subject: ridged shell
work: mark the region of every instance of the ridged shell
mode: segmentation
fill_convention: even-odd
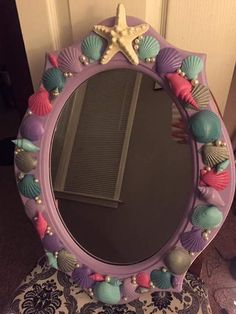
[[[21,172],[26,173],[27,173],[36,168],[37,162],[37,161],[29,152],[21,151],[22,152],[17,152],[15,155],[15,163],[17,167]]]
[[[202,159],[204,164],[210,167],[213,167],[222,162],[228,159],[229,157],[228,153],[228,149],[224,146],[217,146],[211,143],[212,144],[207,144],[203,146],[201,150],[202,154]]]
[[[48,224],[47,223],[47,222],[43,216],[42,213],[39,212],[35,219],[35,226],[38,233],[41,239],[43,239],[44,236],[46,232]]]
[[[47,259],[48,261],[48,265],[53,268],[58,269],[57,259],[54,255],[54,254],[50,252],[46,252]]]
[[[80,267],[75,269],[74,270],[72,274],[72,280],[82,288],[85,289],[91,288],[95,283],[96,282],[89,277],[92,273],[92,270],[85,266]]]
[[[228,159],[220,163],[216,166],[216,170],[218,174],[219,173],[225,170],[226,170],[230,163],[230,162]]]
[[[150,288],[150,275],[148,273],[144,272],[141,272],[137,274],[136,277],[136,281],[138,285],[139,286],[145,288]]]
[[[225,206],[225,203],[221,197],[218,191],[211,187],[203,186],[201,188],[201,185],[198,189],[200,193],[200,197],[206,202],[211,205],[220,206]]]
[[[181,56],[177,50],[173,48],[168,47],[160,50],[158,55],[157,58],[156,65],[156,69],[159,74],[173,73],[174,72],[181,67],[182,60]]]
[[[203,61],[200,57],[191,55],[193,56],[191,56],[186,57],[182,62],[181,69],[181,71],[185,73],[188,78],[192,80],[192,79],[196,79],[199,73],[202,71],[203,67]]]
[[[228,172],[227,171],[223,171],[218,173],[214,170],[208,171],[202,169],[200,175],[201,179],[200,184],[200,186],[202,186],[206,185],[214,188],[217,190],[223,190],[226,188],[230,181],[230,177]]]
[[[136,292],[137,286],[137,284],[133,284],[130,278],[128,278],[124,280],[122,285],[121,288],[121,293],[123,298],[129,298],[133,300],[138,298],[139,296],[140,295]]]
[[[100,283],[96,283],[93,290],[95,297],[100,301],[106,304],[116,304],[120,301],[121,297],[120,287],[119,286],[115,286],[109,283],[105,282],[98,282]]]
[[[20,180],[18,184],[18,188],[21,194],[28,198],[33,199],[38,196],[40,195],[41,191],[40,186],[38,182],[35,182],[35,177],[33,176],[34,175],[28,174],[24,176],[22,180]]]
[[[156,57],[160,49],[160,45],[157,39],[151,36],[142,36],[144,37],[140,40],[139,45],[138,54],[140,59],[144,60],[148,58]]]
[[[97,282],[98,280],[98,282],[103,281],[105,280],[105,276],[102,275],[98,273],[94,273],[88,277],[91,279],[92,279],[92,280]]]
[[[221,211],[216,207],[214,206],[200,205],[196,207],[192,216],[192,224],[196,227],[203,229],[212,229],[217,227],[222,223],[223,219],[223,215]]]
[[[59,270],[63,271],[64,272],[69,272],[73,271],[76,266],[77,261],[75,257],[70,253],[63,249],[64,250],[59,251],[57,260],[58,262],[58,266]]]
[[[48,68],[44,74],[43,73],[42,81],[44,88],[49,92],[53,92],[53,94],[56,90],[59,94],[61,92],[64,87],[66,80],[63,73],[57,68]]]
[[[20,128],[21,136],[31,141],[35,141],[39,140],[42,136],[44,132],[44,128],[42,124],[42,122],[40,118],[34,115],[30,115],[25,118],[24,119],[22,123]]]
[[[220,137],[221,131],[221,124],[219,119],[217,115],[214,113],[210,111],[206,110],[201,110],[203,111],[198,112],[191,117],[189,121],[190,127],[191,132],[195,138],[197,142],[202,143],[210,143],[216,140]]]
[[[172,276],[172,286],[173,288],[179,290],[177,291],[182,291],[183,277],[181,276]]]
[[[188,269],[191,263],[191,258],[188,252],[182,248],[178,247],[176,247],[176,248],[169,252],[166,257],[165,260],[166,265],[168,269],[172,272],[177,275],[180,275],[186,272]]]
[[[36,115],[40,116],[44,116],[51,112],[52,108],[52,104],[51,104],[49,99],[49,95],[47,91],[41,88],[41,89],[34,94],[29,97],[28,104],[29,110]]]
[[[193,99],[197,102],[198,106],[202,109],[206,108],[209,104],[210,97],[210,93],[209,89],[205,86],[201,84],[197,84],[197,85],[193,87],[192,94]]]
[[[202,230],[196,229],[189,231],[182,234],[180,238],[180,240],[182,245],[187,251],[192,252],[198,252],[202,251],[206,244],[207,243],[202,236]]]
[[[48,56],[49,61],[53,67],[58,67],[58,56],[55,54],[49,53]]]
[[[27,200],[24,206],[25,206],[25,211],[27,216],[31,219],[32,219],[37,216],[37,215],[39,212],[41,213],[45,211],[45,206],[43,204],[39,204],[33,199],[29,199],[31,200]]]
[[[171,273],[167,271],[157,270],[153,270],[150,275],[152,283],[154,284],[154,286],[159,288],[160,289],[168,289],[172,288],[172,275]]]
[[[78,48],[73,47],[69,47],[60,52],[59,56],[58,57],[58,65],[60,69],[62,72],[77,73],[81,71],[81,64],[79,58],[80,58],[80,54]]]
[[[84,39],[82,43],[81,48],[82,53],[92,61],[96,61],[100,59],[102,55],[103,51],[103,42],[101,38],[99,36],[95,35],[89,35]]]
[[[56,234],[51,234],[53,235],[47,234],[45,234],[44,239],[43,237],[42,242],[44,249],[52,253],[57,252],[63,249],[63,245],[60,241]]]
[[[17,140],[12,140],[12,141],[18,148],[22,149],[27,152],[30,152],[35,153],[39,151],[40,150],[39,147],[38,147],[29,141],[30,140],[24,139],[15,139]]]

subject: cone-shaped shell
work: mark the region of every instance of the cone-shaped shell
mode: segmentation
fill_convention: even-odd
[[[44,127],[43,127],[41,119],[37,116],[33,115],[30,115],[25,118],[24,119],[22,123],[20,128],[21,136],[31,141],[35,141],[39,140],[42,136],[44,132]]]
[[[22,149],[27,152],[31,152],[35,153],[39,151],[40,150],[39,147],[38,147],[29,141],[30,140],[24,139],[15,139],[17,140],[12,140],[12,141],[18,148]]]
[[[190,127],[191,132],[195,138],[197,142],[204,143],[210,143],[216,140],[220,137],[221,131],[221,126],[220,121],[217,115],[214,113],[210,111],[206,110],[201,110],[203,111],[198,112],[191,117],[189,121]]]
[[[76,266],[77,261],[76,260],[75,256],[74,256],[70,253],[63,249],[60,251],[59,251],[57,259],[59,271],[60,270],[64,272],[69,272],[73,271]]]
[[[29,97],[28,104],[29,110],[36,115],[40,116],[44,116],[51,112],[52,108],[52,106],[49,99],[49,95],[47,91],[41,88],[41,89],[34,94]]]
[[[210,93],[209,89],[205,86],[201,84],[197,84],[192,90],[192,96],[193,98],[201,109],[202,109],[206,108],[209,104],[210,97]]]
[[[39,212],[35,219],[35,226],[38,233],[41,239],[43,239],[44,236],[46,232],[48,224],[47,223],[47,222],[43,216],[42,213]]]
[[[145,288],[150,288],[150,275],[148,273],[144,272],[141,272],[137,274],[136,277],[136,281],[138,285],[139,286]]]
[[[40,186],[38,182],[35,182],[35,178],[33,175],[29,174],[28,174],[24,176],[22,180],[20,180],[18,184],[18,188],[21,194],[26,197],[32,199],[33,199],[40,195],[41,191]]]
[[[172,288],[172,274],[168,271],[157,270],[153,270],[150,275],[152,283],[154,284],[154,286],[159,288],[160,289],[168,289]]]
[[[200,193],[200,197],[207,203],[211,205],[220,206],[225,206],[225,203],[220,195],[218,191],[211,187],[203,186],[199,186],[198,189]]]
[[[138,54],[140,59],[144,60],[148,58],[156,57],[160,49],[160,45],[157,39],[151,36],[142,36],[144,37],[140,40],[139,45]]]
[[[137,288],[137,284],[133,284],[130,278],[126,278],[123,282],[122,287],[121,285],[121,289],[122,297],[125,298],[129,298],[133,300],[138,298],[139,296],[139,292],[138,294],[136,290]]]
[[[120,301],[121,297],[120,287],[118,286],[111,285],[110,283],[104,282],[98,282],[100,283],[96,283],[93,290],[95,297],[100,301],[106,304],[116,304]]]
[[[176,248],[169,252],[166,257],[165,260],[166,265],[170,271],[177,275],[180,275],[186,272],[188,269],[191,263],[191,258],[188,252],[182,248],[178,247],[176,247]]]
[[[230,177],[228,172],[227,171],[223,171],[218,173],[214,170],[208,171],[202,169],[200,175],[201,179],[200,184],[202,186],[206,185],[214,188],[219,191],[219,190],[223,190],[226,188],[230,181]]]
[[[217,227],[222,223],[223,219],[223,215],[221,211],[216,207],[214,206],[200,205],[196,207],[192,216],[192,224],[196,227],[203,229],[212,229]]]
[[[224,171],[229,166],[230,162],[228,159],[220,163],[216,166],[216,169],[217,173]]]
[[[22,152],[17,152],[15,156],[15,163],[17,167],[21,172],[26,173],[27,173],[36,168],[37,162],[37,161],[29,152],[21,151]]]
[[[63,249],[63,245],[57,236],[58,235],[52,234],[45,234],[44,239],[43,237],[42,242],[44,249],[52,253],[57,252]]]
[[[202,230],[196,229],[189,231],[182,234],[180,238],[181,243],[184,249],[185,249],[190,252],[198,252],[202,251],[206,244],[207,243],[202,236]]]
[[[49,53],[48,56],[49,61],[52,66],[57,68],[58,66],[58,56],[55,54]]]
[[[210,167],[213,167],[229,158],[228,151],[227,147],[223,146],[217,146],[213,144],[207,144],[203,146],[201,150],[202,154],[202,159],[204,164]]]
[[[57,259],[54,255],[54,254],[50,252],[46,252],[47,259],[48,261],[48,265],[53,268],[58,269]]]
[[[45,212],[45,206],[43,204],[39,204],[33,199],[29,199],[31,200],[27,200],[24,206],[25,206],[25,211],[27,216],[31,219],[35,218],[40,211],[41,214],[44,210]]]
[[[81,266],[83,267],[75,268],[72,274],[72,280],[82,288],[85,289],[91,288],[95,283],[95,281],[90,278],[91,273],[92,275],[92,270],[85,266]]]
[[[158,56],[157,55],[156,69],[159,74],[173,73],[174,72],[181,67],[182,60],[181,56],[177,50],[173,48],[168,47],[160,50]]]
[[[53,92],[56,90],[59,92],[61,92],[64,87],[66,80],[66,79],[60,69],[56,68],[48,68],[44,74],[43,73],[42,81],[44,88],[49,92]]]
[[[81,71],[80,54],[79,49],[74,47],[70,47],[61,51],[58,57],[58,63],[59,67],[62,72],[77,73]]]
[[[191,55],[193,56],[191,56],[186,57],[182,62],[181,69],[181,71],[185,73],[186,75],[190,80],[195,79],[197,78],[198,74],[202,71],[203,67],[203,61],[200,57]]]
[[[83,41],[81,46],[81,50],[83,54],[91,60],[94,61],[96,61],[100,59],[102,55],[103,51],[103,42],[101,38],[97,35],[88,35]]]
[[[98,280],[98,282],[106,280],[104,279],[106,278],[102,275],[98,273],[95,273],[91,275],[90,274],[89,278],[92,279],[92,280],[97,282]]]

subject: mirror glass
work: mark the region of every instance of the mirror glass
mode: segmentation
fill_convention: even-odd
[[[169,97],[165,92],[151,77],[136,71],[125,69],[118,69],[99,73],[89,79],[77,88],[65,104],[57,123],[52,141],[51,158],[51,180],[57,207],[64,224],[77,244],[95,258],[114,264],[130,264],[142,261],[157,253],[167,242],[176,231],[184,216],[193,184],[193,169],[190,145],[178,143],[172,136],[172,123],[179,113]]]

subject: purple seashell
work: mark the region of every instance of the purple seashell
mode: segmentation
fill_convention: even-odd
[[[172,286],[173,288],[181,291],[182,289],[182,287],[183,277],[179,276],[172,276],[171,283],[172,281]]]
[[[203,250],[206,245],[206,241],[202,236],[202,230],[197,229],[193,229],[193,230],[183,233],[180,238],[180,241],[184,249],[185,248],[187,251],[192,252],[199,252]]]
[[[76,73],[80,72],[82,68],[80,60],[80,54],[81,54],[78,48],[72,47],[68,47],[61,51],[58,57],[58,65],[61,71],[63,72]]]
[[[23,121],[20,128],[21,136],[31,141],[35,141],[39,140],[42,136],[44,132],[44,128],[42,124],[42,120],[37,116],[33,115],[28,115]]]
[[[42,240],[42,245],[43,243],[44,249],[45,249],[50,252],[57,252],[63,249],[63,245],[56,235],[54,234],[51,235],[47,234],[46,234]]]
[[[181,67],[182,59],[180,54],[177,50],[173,48],[168,47],[166,48],[161,49],[157,57],[156,67],[156,71],[160,74],[172,73],[174,72]]]
[[[121,291],[122,295],[123,298],[136,299],[140,297],[139,293],[136,291],[139,285],[132,283],[131,278],[126,278],[123,282],[121,287]]]
[[[83,266],[78,268],[77,268],[73,271],[72,276],[72,280],[82,288],[85,289],[91,288],[95,283],[96,282],[89,277],[93,272],[92,271],[92,270],[85,266]]]
[[[42,204],[38,204],[34,199],[31,199],[27,200],[24,206],[25,206],[25,211],[27,216],[31,219],[32,219],[40,212],[41,214],[44,210],[45,212],[45,206]]]
[[[225,206],[225,203],[221,197],[218,191],[213,188],[214,187],[199,186],[198,189],[200,193],[201,198],[209,204],[217,206]]]

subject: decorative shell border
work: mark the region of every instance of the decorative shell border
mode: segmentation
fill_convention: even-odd
[[[139,294],[153,290],[181,290],[184,275],[193,261],[215,236],[227,215],[232,201],[235,185],[233,156],[229,138],[206,83],[205,76],[203,72],[205,56],[182,51],[171,46],[148,25],[135,18],[128,18],[129,27],[127,24],[124,6],[120,4],[117,9],[116,19],[111,18],[94,27],[93,31],[83,41],[61,51],[48,54],[46,60],[46,67],[39,90],[29,98],[29,107],[20,127],[18,138],[14,141],[16,145],[15,156],[15,165],[18,188],[25,206],[26,213],[33,222],[42,241],[50,266],[70,274],[73,281],[88,291],[90,295],[107,304],[125,303],[138,298]],[[180,141],[188,140],[193,150],[193,161],[195,165],[195,184],[186,217],[177,233],[159,253],[152,258],[142,263],[128,266],[115,266],[98,261],[90,256],[75,244],[60,219],[50,187],[49,169],[50,161],[50,146],[56,122],[66,100],[79,84],[97,72],[121,67],[135,69],[150,75],[162,85],[177,105],[182,116],[173,126],[177,130],[175,134]]]

